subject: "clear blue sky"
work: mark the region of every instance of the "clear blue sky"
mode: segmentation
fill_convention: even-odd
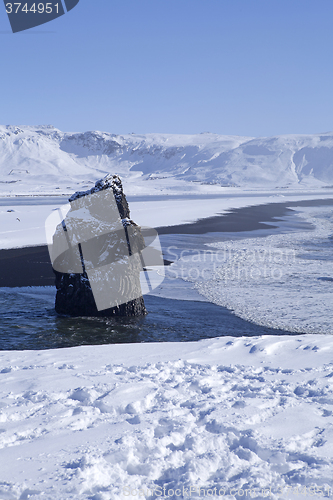
[[[101,130],[119,134],[133,132],[196,133],[207,131],[223,134],[266,136],[287,133],[313,133],[333,130],[333,0],[81,0],[72,11],[49,23],[29,31],[12,34],[4,6],[0,5],[0,32],[1,50],[0,77],[0,124],[52,124],[64,131]]]

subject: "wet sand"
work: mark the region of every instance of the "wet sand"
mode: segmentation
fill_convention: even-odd
[[[204,234],[214,232],[234,232],[251,231],[261,229],[275,229],[274,222],[284,216],[293,214],[294,210],[287,207],[329,206],[333,206],[333,199],[306,200],[294,202],[274,203],[263,205],[246,207],[232,210],[228,213],[199,220],[193,223],[157,228],[159,235],[172,234]],[[0,287],[48,286],[54,286],[54,276],[51,265],[47,246],[40,246],[0,250]]]
[[[274,223],[282,217],[293,214],[295,210],[287,207],[333,206],[333,199],[320,199],[316,200],[306,200],[293,202],[275,203],[245,207],[231,210],[225,214],[218,215],[203,219],[200,219],[194,223],[163,227],[156,228],[159,234],[204,234],[212,232],[233,232],[252,231],[262,229],[268,229],[277,227]]]

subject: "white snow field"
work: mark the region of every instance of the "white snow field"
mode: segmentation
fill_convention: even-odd
[[[41,499],[64,500],[70,499],[179,498],[198,498],[214,495],[231,499],[239,498],[306,498],[332,497],[333,439],[332,393],[333,383],[333,338],[325,335],[302,335],[298,336],[243,338],[222,338],[190,343],[137,344],[82,347],[58,350],[1,353],[0,480],[0,499]]]
[[[275,231],[261,230],[245,234],[216,234],[214,241],[204,235],[197,238],[198,250],[182,254],[168,269],[168,281],[155,294],[192,299],[198,291],[202,299],[226,306],[244,319],[293,332],[288,336],[224,337],[186,343],[150,343],[89,346],[40,351],[0,351],[0,500],[102,500],[148,498],[196,498],[261,499],[333,498],[333,415],[332,258],[332,226],[329,206],[298,208],[292,225],[286,217]],[[0,145],[1,195],[9,197],[0,201],[0,249],[45,243],[44,228],[45,217],[67,198],[42,198],[41,194],[71,193],[109,172],[124,176],[125,193],[138,198],[130,200],[131,215],[138,224],[156,226],[176,224],[254,204],[332,197],[333,175],[331,157],[333,134],[257,139],[217,136],[209,133],[198,136],[117,136],[101,133],[65,134],[50,127],[2,127]],[[166,250],[180,239],[167,234],[161,239]],[[296,220],[312,223],[307,231]],[[16,172],[8,173],[8,166],[15,165]],[[45,177],[38,180],[45,167]]]
[[[0,195],[72,193],[79,189],[87,189],[97,180],[110,172],[119,174],[124,181],[125,193],[129,195],[189,192],[223,193],[225,188],[266,189],[321,189],[333,186],[333,133],[309,135],[292,135],[258,138],[219,135],[208,133],[193,135],[152,134],[140,135],[133,134],[119,135],[96,131],[81,133],[65,133],[51,126],[0,126]]]

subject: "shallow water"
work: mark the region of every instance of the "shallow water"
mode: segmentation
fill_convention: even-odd
[[[149,314],[141,318],[71,318],[58,316],[54,310],[54,290],[47,287],[34,287],[30,288],[0,288],[0,350],[27,350],[46,349],[99,344],[152,342],[191,341],[227,335],[239,336],[243,335],[288,334],[288,332],[261,327],[247,322],[237,317],[225,308],[206,302],[175,300],[145,295],[145,301]]]

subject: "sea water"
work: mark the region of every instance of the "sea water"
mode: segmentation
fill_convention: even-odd
[[[145,317],[125,318],[61,317],[55,313],[54,306],[55,290],[51,287],[27,287],[23,288],[0,288],[0,350],[34,350],[100,344],[150,342],[171,342],[196,341],[201,339],[229,335],[235,336],[248,335],[285,334],[289,332],[262,327],[240,319],[225,308],[203,301],[178,300],[153,296],[145,296],[145,302],[148,313]]]

